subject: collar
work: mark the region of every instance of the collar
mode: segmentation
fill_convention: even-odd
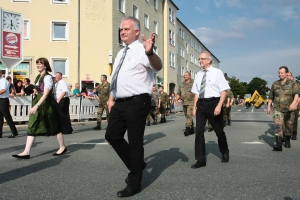
[[[137,40],[128,45],[128,48],[131,49],[132,49],[139,44],[140,44],[139,40]]]
[[[211,65],[206,69],[205,70],[209,71],[213,68],[211,68],[212,66]],[[201,71],[204,72],[204,67],[203,69],[202,67]]]

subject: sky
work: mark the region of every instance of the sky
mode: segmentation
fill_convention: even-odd
[[[294,76],[300,76],[300,0],[172,0],[179,9],[176,14],[177,16],[194,34],[220,61],[220,69],[230,77],[234,76],[242,82],[250,82],[254,77],[258,77],[267,81],[270,88],[274,81],[278,80],[278,70],[280,66],[287,66]]]

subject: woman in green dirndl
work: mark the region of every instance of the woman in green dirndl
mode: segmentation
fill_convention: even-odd
[[[59,148],[57,152],[52,155],[54,156],[58,156],[63,154],[67,152],[64,142],[63,135],[59,129],[58,120],[53,109],[51,105],[53,102],[52,90],[53,84],[52,76],[48,72],[52,72],[49,62],[46,58],[40,58],[36,60],[37,69],[39,74],[36,78],[35,83],[36,89],[37,87],[38,94],[33,97],[31,110],[29,112],[30,116],[29,119],[27,136],[26,145],[24,150],[21,154],[11,155],[14,157],[24,159],[30,159],[30,150],[34,142],[36,136],[52,136],[56,135],[59,144]]]

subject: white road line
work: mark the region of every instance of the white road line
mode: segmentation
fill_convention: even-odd
[[[252,142],[242,142],[240,143],[247,144],[265,144],[263,143],[258,141],[254,141]]]
[[[251,113],[252,111],[253,113],[254,107],[253,105]]]
[[[102,143],[72,143],[70,144],[81,145],[108,145],[108,143],[104,143],[106,142]]]
[[[237,110],[239,112],[242,110]]]

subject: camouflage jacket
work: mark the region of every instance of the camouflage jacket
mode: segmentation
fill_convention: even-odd
[[[160,92],[154,92],[153,94],[152,92],[151,106],[158,106],[158,102],[160,98],[161,100],[161,97],[159,93]]]
[[[231,90],[228,90],[227,93],[226,97],[223,103],[223,105],[227,106],[226,105],[227,103],[227,99],[230,98],[230,102],[233,98],[234,100],[234,96]]]
[[[102,105],[106,105],[107,102],[109,98],[110,92],[110,83],[108,82],[105,84],[101,83],[99,86],[98,90],[99,104]]]
[[[300,91],[299,84],[291,80],[285,80],[287,81],[283,84],[280,80],[273,82],[270,92],[269,99],[271,99],[273,101],[274,105],[274,111],[285,112],[290,112],[289,107],[293,101],[295,95],[300,93]]]
[[[167,93],[166,92],[162,92],[161,94],[160,92],[161,100],[161,104],[166,105],[166,104],[168,101],[169,97]]]
[[[177,95],[179,95],[181,98],[183,102],[181,103],[184,105],[193,105],[193,101],[194,101],[195,94],[191,92],[191,91],[193,84],[194,81],[192,80],[190,80],[187,84],[184,80],[179,87]]]

